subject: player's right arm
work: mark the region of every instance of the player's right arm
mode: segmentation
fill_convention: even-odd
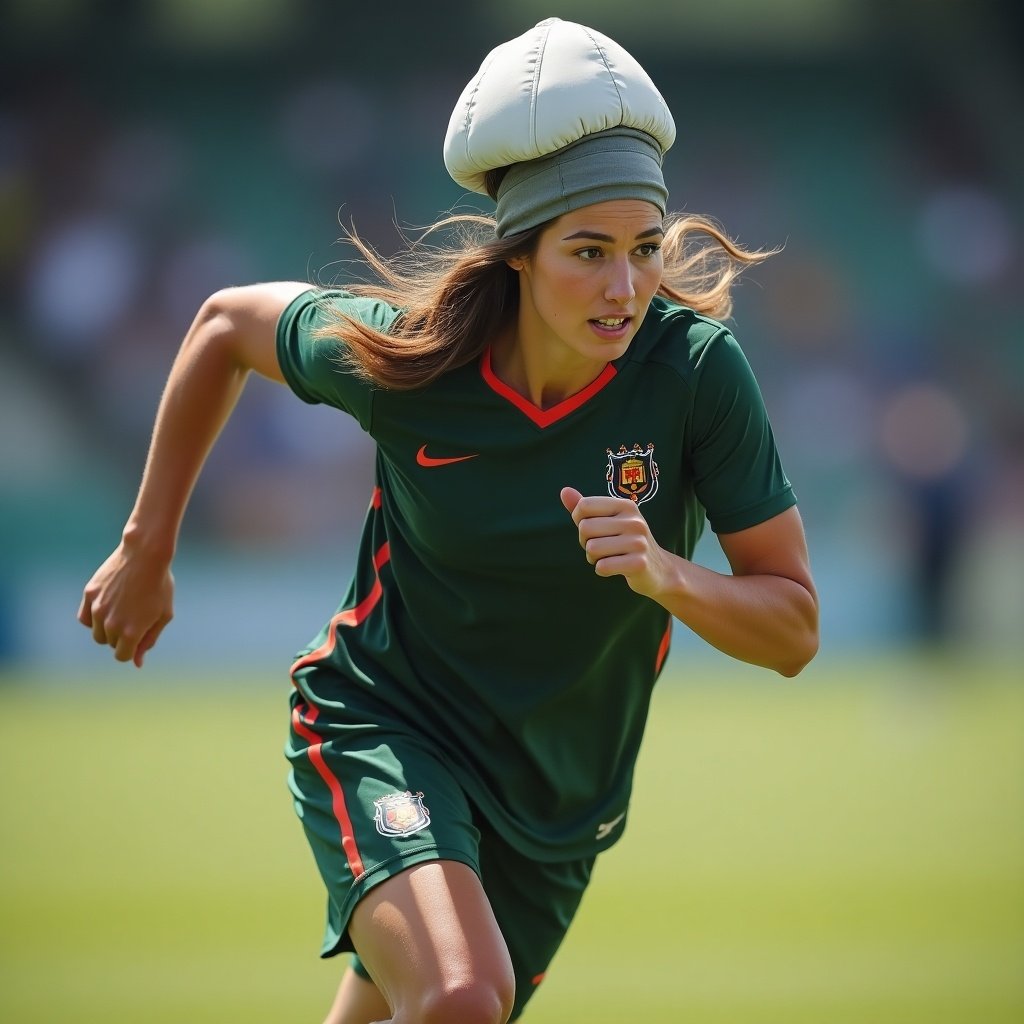
[[[86,585],[78,614],[79,621],[91,631],[97,643],[112,646],[116,660],[133,662],[139,667],[173,614],[173,580],[171,566],[185,509],[206,458],[236,404],[250,371],[284,383],[276,352],[276,330],[279,317],[287,305],[310,285],[296,282],[277,282],[225,289],[214,294],[203,304],[185,337],[174,362],[160,402],[139,493],[118,545]]]

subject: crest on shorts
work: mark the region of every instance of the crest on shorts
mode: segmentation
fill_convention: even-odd
[[[394,793],[375,800],[375,821],[378,832],[387,836],[401,836],[411,834],[426,828],[430,823],[429,810],[423,805],[423,792],[413,793],[408,791],[401,793]]]
[[[606,476],[608,491],[612,496],[629,498],[638,504],[651,499],[658,490],[658,467],[654,459],[654,444],[650,442],[644,450],[638,443],[629,450],[622,444],[616,453],[607,448],[608,465]]]

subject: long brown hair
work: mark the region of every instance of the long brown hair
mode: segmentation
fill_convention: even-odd
[[[455,214],[438,221],[394,256],[385,258],[360,238],[354,229],[343,229],[346,241],[354,246],[377,281],[343,285],[351,293],[378,299],[403,310],[385,334],[327,305],[325,310],[331,322],[319,331],[322,338],[343,341],[340,355],[347,368],[385,389],[408,390],[425,386],[442,374],[478,358],[495,336],[515,318],[519,302],[518,275],[505,261],[533,255],[546,224],[503,239],[496,238],[494,218],[485,215]],[[658,294],[717,320],[729,317],[732,310],[732,286],[744,268],[761,262],[776,251],[747,251],[736,244],[713,219],[698,215],[669,214],[665,221],[664,272]],[[448,237],[441,245],[432,241],[439,233]]]

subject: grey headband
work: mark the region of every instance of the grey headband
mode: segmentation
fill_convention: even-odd
[[[617,127],[588,135],[548,156],[512,165],[502,181],[497,193],[496,232],[499,238],[518,233],[585,206],[614,199],[636,199],[651,202],[665,215],[668,195],[662,172],[662,150],[652,136],[633,128]]]

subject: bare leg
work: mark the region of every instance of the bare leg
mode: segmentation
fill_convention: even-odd
[[[350,966],[344,974],[334,1001],[323,1024],[371,1024],[378,1021],[385,1021],[390,1017],[391,1011],[386,1001],[372,982],[358,975]]]
[[[515,986],[513,970],[505,943],[476,873],[463,863],[441,860],[416,865],[372,889],[357,905],[350,922],[350,935],[380,994],[393,1009],[392,1024],[505,1024],[513,1006]]]

